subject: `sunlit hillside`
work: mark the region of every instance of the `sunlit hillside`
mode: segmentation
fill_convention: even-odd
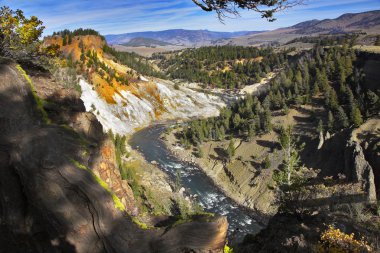
[[[46,38],[43,44],[44,48],[54,48],[67,59],[68,65],[72,66],[87,81],[81,80],[82,97],[85,101],[85,107],[97,114],[106,130],[111,130],[116,133],[129,133],[146,125],[155,120],[159,120],[197,116],[218,115],[218,108],[223,107],[224,103],[217,98],[192,91],[183,87],[179,88],[169,81],[151,77],[145,77],[119,60],[120,55],[110,48],[100,35],[83,35],[73,36],[77,31],[63,35],[56,35]],[[147,63],[146,67],[153,68]],[[131,124],[122,124],[128,122]]]

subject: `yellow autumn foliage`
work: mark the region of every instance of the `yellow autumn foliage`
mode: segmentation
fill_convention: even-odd
[[[372,249],[362,236],[362,238],[358,240],[356,239],[354,234],[347,234],[334,227],[330,225],[327,230],[322,233],[318,247],[317,252],[326,253],[332,253],[361,252],[373,252]]]
[[[45,27],[43,26],[41,21],[35,16],[31,16],[30,18],[26,18],[21,10],[12,11],[8,6],[4,6],[0,8],[0,36],[2,40],[0,51],[7,56],[13,56],[12,51],[17,50],[23,49],[31,52],[28,53],[36,53],[38,47],[39,39]]]

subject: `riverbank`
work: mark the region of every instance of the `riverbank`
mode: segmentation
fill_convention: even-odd
[[[228,143],[214,143],[209,142],[201,145],[204,155],[202,159],[195,156],[192,149],[186,150],[179,145],[175,134],[181,128],[170,129],[161,135],[161,139],[169,151],[180,160],[184,162],[200,168],[224,194],[243,207],[254,213],[257,220],[261,223],[266,224],[269,220],[277,211],[277,207],[274,203],[275,196],[273,191],[268,188],[271,182],[272,172],[268,170],[261,173],[255,172],[250,164],[249,167],[245,161],[236,161],[229,164],[225,164],[216,158],[214,150],[228,145]],[[246,146],[246,143],[240,143],[236,142],[236,146]],[[268,136],[268,139],[273,138]],[[245,149],[248,147],[242,147]]]
[[[142,154],[148,163],[153,164],[167,174],[173,181],[178,182],[182,190],[194,201],[200,205],[205,212],[213,213],[227,217],[229,225],[229,235],[230,241],[241,241],[246,234],[257,234],[262,228],[267,219],[262,219],[261,215],[253,213],[252,211],[229,198],[200,168],[193,166],[189,166],[188,162],[183,162],[179,157],[173,155],[160,138],[161,134],[165,131],[168,125],[156,125],[142,130],[134,134],[131,138],[129,142],[132,148]]]

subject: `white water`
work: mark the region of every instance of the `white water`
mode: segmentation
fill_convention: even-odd
[[[209,117],[219,115],[220,108],[225,106],[221,99],[215,96],[208,95],[185,88],[175,89],[173,85],[164,83],[156,83],[157,91],[157,96],[153,97],[146,92],[145,96],[138,97],[127,91],[123,91],[118,95],[113,96],[117,104],[109,104],[99,96],[92,86],[82,79],[80,85],[82,89],[82,99],[87,111],[93,111],[100,123],[103,125],[104,131],[111,129],[114,133],[125,134],[132,134],[137,129],[149,125],[152,121],[166,119],[186,119],[192,117]],[[257,233],[260,227],[250,215],[234,203],[215,187],[212,183],[198,168],[182,163],[168,153],[163,144],[158,137],[162,131],[162,126],[155,129],[145,129],[133,135],[132,138],[134,141],[133,147],[140,150],[149,162],[155,161],[161,169],[174,177],[179,170],[182,184],[188,192],[197,197],[198,202],[207,211],[227,216],[228,218],[230,235],[235,233],[234,237],[239,238],[248,233]],[[158,109],[162,114],[160,118],[157,118],[155,113]],[[139,91],[143,91],[143,86]]]
[[[229,239],[239,241],[248,233],[255,234],[261,229],[261,225],[258,224],[250,212],[246,211],[224,195],[200,169],[178,160],[178,158],[170,154],[159,137],[166,128],[164,125],[158,125],[144,129],[134,134],[130,141],[132,147],[140,151],[148,162],[154,161],[159,167],[174,179],[179,175],[181,184],[185,189],[187,194],[193,196],[204,209],[206,211],[226,216],[229,224]]]

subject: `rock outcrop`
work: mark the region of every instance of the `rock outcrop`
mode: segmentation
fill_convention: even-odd
[[[318,150],[321,149],[324,143],[324,140],[323,131],[320,131],[319,136],[319,143],[317,148]]]
[[[261,231],[256,236],[248,235],[241,244],[234,248],[234,252],[241,253],[249,253],[253,252],[257,253],[278,252],[294,253],[317,252],[327,252],[325,251],[317,251],[320,245],[321,235],[330,225],[340,229],[344,233],[348,235],[354,234],[356,239],[360,239],[362,235],[371,243],[375,245],[379,243],[379,231],[374,229],[369,229],[364,223],[353,221],[352,218],[336,214],[329,214],[316,212],[312,214],[305,214],[301,215],[282,213],[278,213],[271,219],[267,227]]]
[[[142,82],[138,84],[134,84],[136,92],[134,93],[128,91],[122,90],[112,96],[115,103],[109,103],[94,89],[94,85],[89,84],[84,80],[80,80],[82,92],[81,98],[87,110],[93,112],[106,131],[112,130],[112,132],[124,135],[131,134],[137,130],[147,126],[153,122],[159,120],[186,119],[194,117],[210,117],[219,115],[219,109],[225,106],[222,100],[218,97],[194,91],[185,87],[175,88],[174,84],[169,81],[158,80],[153,82]]]
[[[129,214],[134,216],[138,214],[138,210],[136,201],[134,197],[133,192],[126,180],[122,180],[119,170],[116,163],[115,149],[114,145],[112,141],[107,138],[100,146],[96,153],[93,156],[92,164],[93,172],[104,181],[105,181],[110,188],[116,195],[119,198]]]
[[[363,189],[367,195],[368,201],[372,203],[376,201],[376,191],[375,180],[373,170],[369,163],[365,158],[362,148],[358,142],[350,140],[347,144],[345,152],[345,173],[348,178],[352,181],[357,182],[361,182]]]

